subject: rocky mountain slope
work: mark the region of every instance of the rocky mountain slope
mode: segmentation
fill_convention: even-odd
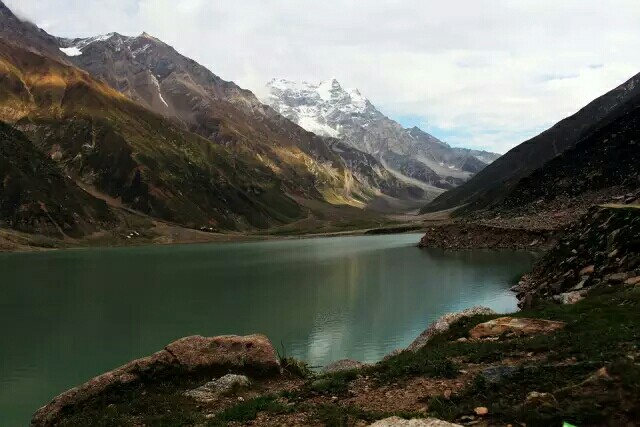
[[[522,186],[538,185],[536,192],[548,192],[550,187],[542,184],[539,179],[552,169],[558,172],[553,178],[545,178],[545,184],[551,179],[560,179],[561,173],[566,175],[569,169],[578,176],[582,166],[586,166],[586,170],[593,171],[598,162],[594,156],[598,150],[605,152],[604,148],[588,148],[590,153],[582,160],[578,146],[598,144],[604,140],[608,146],[624,144],[624,141],[613,141],[603,134],[610,131],[610,135],[617,134],[616,127],[626,128],[624,116],[632,114],[640,99],[640,73],[623,84],[592,102],[573,115],[561,121],[546,131],[514,148],[475,176],[465,184],[440,196],[422,210],[430,212],[466,205],[460,212],[474,211],[499,204],[518,186],[521,179],[527,178],[508,203],[521,198],[522,191],[530,192],[534,190],[524,190]],[[597,167],[604,173],[610,172],[612,168],[601,165]],[[612,162],[618,161],[610,150],[606,157]],[[575,146],[575,150],[564,157],[556,158]],[[584,188],[584,184],[578,184],[571,192]],[[562,185],[558,190],[568,189],[572,185]],[[603,179],[590,179],[586,182],[600,181],[601,187]],[[581,165],[576,164],[584,161],[593,162]],[[626,152],[638,152],[631,147]],[[596,138],[587,143],[588,138]]]
[[[177,120],[191,131],[231,150],[255,156],[279,177],[292,193],[311,198],[323,197],[330,201],[360,206],[389,187],[409,186],[398,182],[390,175],[363,176],[362,167],[357,173],[364,181],[355,180],[338,153],[330,149],[328,141],[304,130],[260,102],[252,93],[218,77],[206,68],[181,54],[163,42],[145,33],[133,38],[113,33],[84,39],[59,39],[61,50],[68,54],[68,60],[154,112]],[[415,190],[405,189],[398,194],[418,194]],[[316,189],[318,194],[305,194],[306,189]]]
[[[373,104],[356,89],[344,89],[335,78],[318,84],[298,83],[280,79],[274,79],[267,84],[270,94],[265,101],[277,111],[306,129],[317,134],[337,138],[357,149],[372,155],[400,177],[410,180],[417,180],[427,185],[447,189],[460,184],[494,160],[499,157],[497,154],[451,147],[417,128],[406,129],[380,112]]]
[[[632,193],[640,188],[640,98],[628,104],[628,111],[617,119],[590,134],[573,146],[524,178],[520,180],[500,204],[493,209],[517,213],[533,213],[539,211],[566,209],[585,210],[592,204],[608,201],[614,196],[624,201],[626,193]]]

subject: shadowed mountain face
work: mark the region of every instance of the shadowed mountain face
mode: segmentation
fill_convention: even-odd
[[[275,79],[267,84],[270,94],[266,100],[274,109],[306,129],[317,134],[338,138],[349,145],[373,156],[402,178],[409,180],[417,180],[427,185],[446,189],[459,185],[499,156],[493,153],[451,147],[429,134],[417,128],[406,129],[377,110],[373,104],[356,89],[344,89],[337,80],[333,79],[318,84],[298,83],[280,79]]]
[[[74,182],[63,176],[54,159],[49,158],[39,151],[23,134],[4,123],[0,122],[0,224],[22,231],[58,237],[81,235],[110,225],[115,221],[105,202],[94,198],[77,187]]]
[[[521,179],[500,205],[501,209],[533,211],[550,203],[559,202],[566,206],[582,199],[593,199],[590,195],[609,189],[616,189],[616,193],[637,190],[640,186],[640,98],[627,104],[628,111],[615,120],[590,134],[581,140],[574,146],[551,160],[525,178]],[[611,199],[611,194],[601,194],[604,199],[594,201],[599,202]]]
[[[163,42],[145,33],[136,37],[128,37],[115,33],[84,39],[59,39],[60,45],[70,61],[151,110],[176,120],[190,130],[235,152],[251,153],[267,164],[282,181],[288,192],[307,198],[325,198],[345,204],[360,205],[389,187],[409,186],[398,182],[393,176],[368,175],[361,180],[354,180],[350,176],[353,172],[339,154],[330,149],[330,141],[306,131],[263,104],[249,91],[223,80],[201,65],[185,57]],[[408,195],[408,187],[403,191]]]
[[[535,170],[543,167],[553,159],[568,150],[576,147],[578,143],[590,137],[602,129],[614,123],[621,117],[630,113],[640,98],[640,73],[625,83],[592,102],[575,114],[565,119],[546,131],[514,148],[482,171],[465,184],[442,195],[425,207],[422,211],[431,212],[467,204],[460,212],[469,212],[500,204],[516,187],[521,179],[530,176]],[[553,161],[556,169],[565,158],[561,157]],[[577,159],[577,150],[570,157]],[[540,172],[536,172],[536,176],[540,176]],[[579,167],[574,172],[579,173]]]

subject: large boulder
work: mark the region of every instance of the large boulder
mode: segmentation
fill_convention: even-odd
[[[165,349],[174,356],[181,367],[190,371],[220,367],[224,367],[232,369],[237,369],[258,375],[267,374],[279,371],[280,367],[276,353],[270,341],[264,335],[234,336],[225,336],[211,337],[193,336],[180,339],[166,346]]]
[[[435,336],[448,330],[452,324],[463,318],[478,315],[495,315],[496,313],[492,309],[485,307],[477,306],[455,313],[449,313],[444,315],[434,322],[417,338],[407,347],[407,351],[416,351],[423,347]]]
[[[168,345],[162,350],[150,356],[132,361],[116,369],[96,377],[81,385],[62,393],[35,413],[31,421],[31,426],[50,426],[56,424],[63,410],[71,408],[99,395],[126,385],[140,381],[166,380],[183,374],[221,374],[234,371],[260,376],[276,375],[280,373],[280,365],[274,349],[270,341],[264,335],[252,335],[248,336],[228,336],[210,337],[194,336],[183,338]]]
[[[433,418],[418,419],[414,419],[408,420],[397,417],[390,417],[376,422],[370,425],[370,427],[462,427],[462,426],[445,421]]]
[[[478,339],[490,337],[498,337],[504,334],[525,335],[540,334],[549,333],[560,329],[566,326],[564,322],[553,321],[538,319],[520,318],[506,317],[502,317],[479,324],[470,330],[469,334],[471,338]]]

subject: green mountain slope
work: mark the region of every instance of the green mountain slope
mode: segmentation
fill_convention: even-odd
[[[0,119],[12,123],[29,137],[41,151],[56,159],[67,175],[91,185],[131,207],[147,214],[193,227],[207,225],[229,229],[265,227],[290,221],[301,215],[301,209],[286,195],[280,179],[254,156],[232,153],[226,148],[186,131],[179,126],[137,104],[76,68],[18,46],[0,41]]]

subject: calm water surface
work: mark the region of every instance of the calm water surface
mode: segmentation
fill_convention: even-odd
[[[373,362],[397,348],[406,346],[438,316],[475,305],[486,305],[498,311],[515,311],[517,302],[508,288],[516,276],[531,267],[535,256],[527,252],[501,251],[476,251],[448,252],[416,249],[418,234],[365,237],[346,237],[249,243],[61,251],[38,254],[0,254],[0,322],[3,342],[0,346],[0,427],[27,426],[32,413],[55,395],[102,372],[158,350],[172,340],[189,335],[248,334],[258,332],[266,334],[279,349],[283,345],[287,353],[317,366],[344,358]]]

